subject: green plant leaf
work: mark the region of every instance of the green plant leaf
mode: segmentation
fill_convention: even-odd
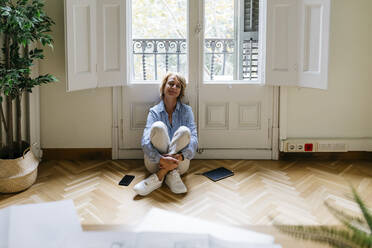
[[[372,217],[369,211],[362,200],[359,196],[354,187],[352,187],[352,191],[354,198],[354,199],[359,206],[366,221],[368,225],[371,232],[372,232]]]
[[[334,217],[335,216],[340,222],[355,223],[368,228],[365,220],[359,217],[352,216],[342,211],[337,209],[331,205],[326,201],[324,204]]]
[[[297,238],[325,243],[333,247],[366,248],[372,248],[372,236],[369,223],[371,216],[367,208],[354,188],[352,188],[355,202],[358,204],[363,214],[364,219],[347,214],[331,205],[326,201],[325,204],[329,211],[343,224],[343,228],[339,227],[319,226],[295,226],[283,225],[274,222],[274,226],[281,231]]]
[[[303,226],[277,225],[276,223],[275,227],[282,232],[290,235],[296,238],[306,240],[310,240],[318,242],[327,244],[333,247],[340,248],[363,248],[355,243],[352,239],[352,234],[348,231],[337,229],[336,227],[318,226]],[[367,248],[369,246],[362,246]]]
[[[31,43],[39,41],[44,45],[52,44],[53,40],[49,33],[51,31],[51,27],[54,23],[52,19],[48,17],[43,9],[44,5],[41,0],[0,0],[0,31],[6,37],[10,37],[10,46],[8,50],[10,55],[10,68],[6,65],[6,61],[0,61],[0,92],[13,98],[25,91],[31,92],[31,88],[37,85],[58,81],[54,77],[50,75],[36,79],[30,79],[30,68],[36,59],[44,59],[43,49],[38,49],[30,50],[28,55],[19,54],[20,48],[25,47]],[[7,52],[4,46],[0,51],[4,54]],[[0,54],[0,58],[6,58]]]

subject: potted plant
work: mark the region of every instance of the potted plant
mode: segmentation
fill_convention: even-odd
[[[49,74],[31,77],[31,67],[37,59],[44,59],[43,50],[39,47],[49,46],[52,48],[53,39],[49,34],[51,27],[54,23],[51,18],[47,16],[43,9],[44,5],[41,0],[0,0],[0,37],[2,45],[0,57],[0,122],[2,126],[0,134],[0,163],[1,168],[0,173],[0,192],[12,192],[22,190],[30,186],[36,179],[36,171],[35,165],[37,160],[30,151],[24,155],[26,149],[31,145],[22,140],[21,103],[22,97],[25,92],[32,92],[33,87],[43,84],[57,81],[55,77]],[[20,183],[26,180],[19,177],[25,177],[27,174],[29,177],[27,185],[18,185],[15,181],[19,180]],[[7,179],[12,179],[10,188],[8,190]],[[3,145],[2,139],[3,134],[5,137],[6,143]],[[13,112],[13,105],[15,105],[15,115]]]
[[[284,225],[277,223],[275,225],[279,230],[292,236],[299,239],[309,240],[326,244],[332,247],[341,248],[372,248],[372,216],[368,209],[354,188],[352,190],[354,200],[358,205],[362,213],[362,217],[358,217],[352,216],[332,206],[326,202],[325,205],[329,210],[341,223],[343,227],[331,226],[298,226]]]

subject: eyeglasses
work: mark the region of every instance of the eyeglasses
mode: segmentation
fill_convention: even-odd
[[[178,89],[181,89],[181,85],[176,83],[172,81],[171,82],[167,82],[167,85],[171,88],[175,87],[174,86]]]

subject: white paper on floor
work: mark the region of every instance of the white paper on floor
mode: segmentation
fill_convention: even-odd
[[[9,227],[10,209],[8,208],[4,209],[3,208],[0,212],[0,248],[6,248],[8,247],[9,231]]]
[[[0,210],[0,248],[116,248],[143,248],[147,247],[156,248],[280,248],[280,245],[273,244],[274,238],[269,235],[254,232],[244,229],[222,225],[201,220],[158,209],[152,209],[136,229],[132,232],[99,232],[91,231],[83,232],[72,200],[14,206]]]
[[[143,232],[137,234],[136,248],[142,247],[161,248],[209,248],[209,240],[208,235],[204,234],[197,234],[175,233],[163,233],[165,232],[157,233],[147,232]]]
[[[72,236],[67,239],[61,244],[60,248],[136,248],[136,238],[137,234],[133,232],[108,232],[104,231],[100,232],[92,231],[88,231]]]
[[[251,243],[237,242],[222,240],[215,238],[214,237],[210,235],[209,242],[209,247],[212,248],[281,248],[281,246],[277,244],[257,244]]]
[[[68,247],[69,248],[280,248],[280,245],[270,244],[263,244],[241,243],[219,240],[209,235],[205,234],[175,233],[167,233],[163,232],[159,233],[153,232],[142,232],[138,233],[130,232],[95,232],[89,231],[75,236],[65,242],[61,247],[62,248]]]
[[[256,244],[273,244],[274,240],[273,236],[255,232],[244,229],[210,222],[178,214],[155,208],[152,208],[135,230],[138,232],[158,232],[181,233],[196,233],[209,234],[215,238],[221,240],[236,242]]]
[[[52,202],[36,204],[29,204],[14,206],[10,207],[9,232],[9,248],[50,248],[59,247],[59,244],[68,237],[77,233],[81,233],[82,229],[72,200],[68,200],[64,201]]]

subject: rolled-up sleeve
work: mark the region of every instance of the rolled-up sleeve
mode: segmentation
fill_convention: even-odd
[[[189,145],[184,148],[181,152],[186,159],[191,160],[195,155],[198,145],[198,141],[196,123],[195,125],[194,116],[192,110],[193,109],[189,106],[187,106],[186,118],[186,122],[185,124],[189,129],[191,133],[190,141]]]
[[[146,127],[145,127],[142,138],[141,143],[142,148],[144,152],[152,163],[159,163],[161,156],[161,154],[155,148],[152,144],[150,138],[151,128],[154,122],[158,121],[157,115],[154,111],[150,109],[147,119]]]

